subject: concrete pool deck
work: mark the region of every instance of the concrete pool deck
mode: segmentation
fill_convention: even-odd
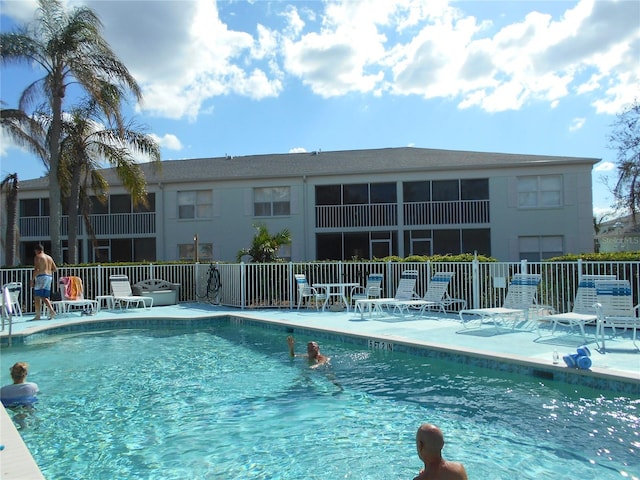
[[[600,354],[594,338],[595,327],[588,326],[586,330],[593,365],[590,371],[569,370],[561,359],[559,365],[552,365],[554,349],[561,356],[568,353],[575,353],[577,347],[585,343],[578,331],[562,327],[552,336],[548,325],[544,324],[539,335],[535,326],[526,330],[495,329],[492,325],[485,325],[480,328],[464,328],[457,315],[428,312],[423,316],[361,316],[352,312],[320,312],[313,310],[270,309],[266,310],[243,310],[200,303],[192,303],[146,309],[102,310],[91,316],[82,316],[78,311],[51,320],[29,321],[30,315],[15,319],[12,330],[14,344],[18,344],[20,337],[40,334],[54,328],[87,323],[107,323],[115,320],[180,319],[196,320],[220,316],[231,316],[275,324],[298,331],[297,335],[305,337],[317,332],[322,344],[322,335],[356,336],[404,346],[458,353],[477,358],[491,358],[515,364],[532,366],[550,372],[567,373],[621,381],[630,386],[632,396],[637,396],[640,391],[640,352],[634,345],[629,332],[620,333],[614,338],[607,337],[606,352]],[[0,463],[3,480],[31,478],[38,479],[43,477],[3,407],[0,413],[0,443],[6,447],[0,453]],[[6,325],[0,336],[2,348],[7,351],[8,327]],[[283,350],[287,346],[283,338]]]

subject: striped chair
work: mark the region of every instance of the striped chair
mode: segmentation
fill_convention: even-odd
[[[498,331],[500,323],[512,322],[512,330],[515,329],[516,324],[522,316],[527,322],[530,309],[536,306],[537,289],[542,277],[538,274],[514,274],[509,285],[507,295],[502,307],[494,307],[470,309],[464,309],[460,310],[459,315],[461,321],[466,329],[470,321],[475,320],[479,320],[481,326],[486,321],[491,321]],[[471,315],[471,319],[467,318],[465,319],[464,315]]]
[[[608,327],[612,329],[612,335],[615,336],[616,332],[615,328],[631,329],[633,333],[633,345],[637,350],[636,335],[637,329],[640,328],[640,320],[638,317],[638,310],[640,305],[633,305],[633,293],[631,287],[630,282],[626,280],[610,280],[606,281],[597,281],[596,285],[597,305],[596,303],[597,317],[597,326],[596,341],[600,338],[602,346],[598,345],[601,350],[605,352],[605,329]]]

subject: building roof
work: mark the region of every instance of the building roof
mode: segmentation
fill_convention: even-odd
[[[185,182],[237,180],[243,180],[255,178],[271,178],[360,174],[365,173],[391,173],[432,170],[433,171],[516,167],[534,164],[541,165],[566,165],[595,164],[601,160],[596,158],[587,158],[493,153],[401,147],[377,149],[254,155],[162,161],[162,167],[160,171],[149,164],[143,164],[143,169],[148,183],[165,182]],[[46,176],[38,179],[21,182],[21,189],[42,189],[48,184]],[[104,174],[107,179],[116,178],[113,169],[105,169]]]

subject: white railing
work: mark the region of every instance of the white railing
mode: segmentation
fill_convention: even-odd
[[[537,303],[550,306],[557,312],[570,311],[580,275],[589,274],[611,274],[631,282],[637,304],[640,290],[640,262],[490,262],[345,262],[246,264],[216,264],[220,277],[220,304],[240,308],[294,308],[297,302],[294,274],[304,273],[310,283],[356,282],[364,286],[368,273],[383,274],[383,296],[393,297],[401,274],[406,269],[418,270],[419,274],[415,294],[422,296],[428,287],[429,280],[435,273],[445,271],[456,272],[448,291],[452,297],[465,299],[470,308],[502,306],[510,277],[515,273],[525,272],[542,274]],[[83,278],[86,299],[110,293],[109,276],[113,274],[126,274],[132,285],[145,279],[157,278],[180,284],[179,302],[208,301],[196,295],[206,286],[209,264],[148,264],[146,265],[61,267],[56,275],[56,279],[62,276],[74,275]],[[30,283],[33,268],[0,269],[0,285],[18,281],[23,285],[22,298],[23,312],[33,312],[33,298]]]
[[[489,209],[490,205],[489,200],[469,200],[467,201],[441,201],[406,203],[403,206],[404,220],[404,225],[440,225],[453,224],[490,223]]]
[[[156,233],[156,214],[153,212],[144,212],[142,213],[100,214],[89,215],[89,221],[95,235],[99,236],[114,235],[146,235]],[[23,240],[31,237],[38,238],[45,238],[49,236],[49,216],[40,216],[38,217],[19,217],[19,230]],[[61,235],[66,236],[68,232],[68,215],[61,217]],[[78,224],[78,235],[88,235],[83,219],[80,218]]]
[[[380,204],[340,205],[326,206],[316,206],[316,228],[356,228],[378,226],[396,226],[398,223],[398,205],[394,203],[382,203]]]

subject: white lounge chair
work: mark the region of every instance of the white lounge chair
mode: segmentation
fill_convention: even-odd
[[[597,322],[596,342],[600,338],[602,346],[598,345],[603,353],[605,350],[605,329],[608,327],[612,329],[613,336],[615,336],[616,328],[631,329],[633,332],[633,345],[638,349],[636,342],[636,333],[638,328],[640,328],[640,318],[638,318],[638,310],[640,305],[633,305],[633,293],[631,287],[630,282],[626,280],[596,281],[596,290],[597,300],[596,309],[598,317]]]
[[[22,310],[21,305],[20,298],[22,291],[22,284],[19,282],[11,282],[3,285],[3,292],[5,287],[9,294],[9,302],[12,308],[12,315],[22,317]],[[4,299],[4,295],[2,295],[2,306],[4,307],[5,303]],[[5,313],[3,310],[3,314]]]
[[[304,303],[307,299],[307,308],[308,306],[308,300],[313,298],[317,310],[322,302],[323,305],[327,298],[326,293],[318,291],[315,287],[310,286],[304,274],[294,274],[295,279],[298,291],[298,296],[297,309],[299,310],[302,303]]]
[[[402,313],[410,308],[415,308],[419,309],[419,313],[423,314],[425,310],[435,308],[439,309],[445,314],[446,308],[455,303],[460,303],[462,309],[466,308],[466,300],[462,299],[452,298],[447,292],[451,279],[455,276],[455,272],[441,272],[436,274],[432,277],[424,296],[420,299],[415,299],[393,302],[394,310],[398,310]]]
[[[480,321],[480,326],[486,321],[492,321],[498,331],[498,324],[512,321],[512,331],[520,317],[524,317],[525,321],[528,320],[529,310],[535,306],[537,291],[538,286],[541,280],[541,276],[537,274],[514,274],[509,285],[507,295],[502,307],[494,307],[471,309],[464,309],[460,310],[459,315],[461,321],[466,329],[470,320],[465,320],[464,315],[472,315],[475,319]]]
[[[122,307],[124,303],[126,309],[131,305],[135,305],[137,307],[151,308],[153,305],[153,297],[138,296],[134,296],[132,290],[128,277],[125,275],[113,275],[109,276],[114,306]]]
[[[401,273],[400,280],[397,287],[395,296],[392,298],[384,298],[360,299],[356,300],[354,311],[360,311],[361,317],[363,319],[365,306],[367,307],[370,315],[375,311],[382,314],[382,307],[386,305],[394,305],[395,302],[400,301],[411,300],[415,298],[415,287],[418,275],[417,270],[406,270]]]
[[[580,278],[574,301],[572,311],[566,313],[547,315],[540,320],[552,322],[552,330],[551,335],[554,335],[558,325],[573,328],[578,327],[585,342],[587,341],[584,326],[588,323],[596,322],[597,318],[597,314],[595,305],[597,301],[596,288],[596,281],[612,280],[616,279],[615,275],[582,275]],[[538,322],[538,332],[540,325],[541,322]]]
[[[359,286],[351,288],[350,299],[353,302],[359,300],[376,298],[380,298],[382,289],[381,287],[383,279],[383,274],[369,274],[367,278],[366,286]]]
[[[58,284],[61,295],[61,300],[51,302],[59,313],[69,313],[72,308],[81,308],[95,314],[98,308],[98,303],[96,300],[84,299],[84,287],[81,277],[71,276],[66,277],[60,277]]]

